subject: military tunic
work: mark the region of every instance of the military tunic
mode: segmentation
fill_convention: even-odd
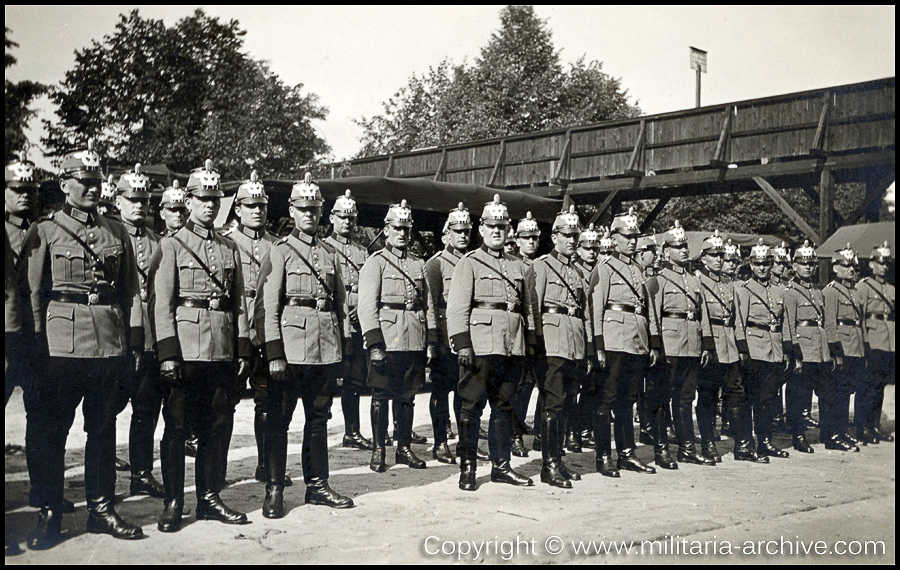
[[[425,274],[428,285],[435,299],[436,309],[436,315],[441,341],[449,349],[450,341],[447,329],[447,305],[453,274],[462,254],[452,247],[447,247],[427,261],[425,265]]]
[[[701,327],[704,331],[704,337],[712,340],[711,346],[709,342],[703,347],[710,350],[714,349],[714,360],[723,364],[730,364],[738,361],[738,352],[735,333],[735,295],[733,283],[727,283],[711,273],[700,272],[698,279],[700,283],[703,302],[703,309]]]
[[[648,355],[651,348],[660,348],[659,327],[655,312],[651,304],[641,268],[628,256],[621,258],[611,257],[604,262],[598,262],[590,278],[590,292],[593,320],[594,346],[599,349],[638,355]]]
[[[5,225],[6,231],[13,255],[14,263],[17,263],[22,249],[27,231],[31,224],[29,220],[25,218],[7,211],[5,214]]]
[[[865,341],[874,351],[895,352],[895,286],[883,280],[880,281],[872,277],[864,277],[855,286],[865,321],[864,332]]]
[[[832,354],[842,356],[842,368],[832,371],[833,381],[825,394],[820,394],[820,399],[827,399],[833,410],[832,429],[841,434],[846,433],[849,421],[850,396],[861,387],[868,374],[866,370],[864,338],[862,313],[855,291],[838,280],[829,283],[823,290],[825,306],[825,328]]]
[[[593,353],[593,338],[591,323],[586,314],[587,297],[581,272],[577,268],[574,262],[555,251],[541,257],[526,271],[526,281],[534,293],[532,309],[536,325],[536,331],[542,338],[545,351],[547,357],[557,357],[569,360],[582,360],[587,354]]]
[[[333,234],[323,241],[332,247],[336,252],[341,275],[346,291],[348,312],[351,316],[351,324],[355,334],[361,334],[358,318],[355,316],[359,301],[360,279],[360,271],[368,256],[366,249],[347,238]]]
[[[158,248],[161,237],[145,226],[138,227],[127,223],[123,223],[128,233],[138,273],[142,311],[144,321],[145,339],[144,351],[149,352],[154,350],[154,338],[150,326],[149,309],[149,273],[151,261]]]
[[[239,248],[244,284],[244,297],[248,311],[248,321],[250,340],[253,347],[261,344],[257,338],[257,330],[255,324],[255,309],[256,299],[259,295],[259,280],[262,263],[268,257],[270,249],[276,240],[273,236],[263,229],[253,230],[241,225],[224,233],[223,236],[232,240]]]

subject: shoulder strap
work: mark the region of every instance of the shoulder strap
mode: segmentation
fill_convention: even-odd
[[[223,294],[228,294],[228,290],[218,278],[210,269],[185,242],[173,233],[170,237],[177,241],[197,262],[215,284],[218,287],[222,290]]]
[[[331,296],[332,292],[326,283],[322,278],[319,273],[309,261],[302,255],[300,251],[286,240],[282,243],[290,248],[312,272],[323,288],[328,296]]]

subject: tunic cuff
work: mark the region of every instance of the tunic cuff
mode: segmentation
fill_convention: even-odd
[[[594,342],[595,350],[605,350],[605,346],[603,336],[598,335],[594,337]]]
[[[176,337],[170,337],[168,338],[157,340],[157,353],[159,362],[163,362],[171,360],[181,360],[181,354],[180,347]]]
[[[470,335],[468,332],[463,332],[450,337],[450,344],[452,349],[457,352],[462,349],[468,348],[472,348],[472,343]]]
[[[784,356],[785,355],[792,355],[793,350],[793,346],[790,341],[783,341],[782,347]],[[802,352],[801,355],[800,359],[802,360]],[[799,345],[797,346],[798,350],[799,350]]]
[[[430,327],[427,331],[427,344],[436,344],[440,343],[440,331],[437,329],[430,329]]]
[[[662,348],[662,341],[660,335],[650,335],[650,349],[658,349]]]
[[[366,331],[363,335],[365,342],[365,347],[371,347],[378,344],[386,345],[382,332],[380,328],[376,328],[369,331]]]
[[[265,343],[265,353],[267,361],[271,362],[275,360],[286,360],[286,357],[282,340],[273,340]]]
[[[739,353],[744,354],[749,354],[749,348],[748,344],[746,340],[737,340],[736,343]]]
[[[843,348],[841,342],[835,342],[833,343],[829,343],[829,349],[831,353],[832,357],[838,356],[842,358],[844,357],[844,353]]]
[[[134,328],[129,328],[130,347],[139,349],[143,351],[145,342],[144,331],[143,327],[138,327]]]
[[[252,355],[253,351],[252,345],[249,338],[243,337],[239,337],[237,344],[237,354],[238,358],[243,358],[250,359]]]
[[[716,348],[714,338],[710,336],[702,337],[701,344],[701,349],[703,350],[710,351],[714,352]]]
[[[793,344],[792,347],[791,353],[794,359],[798,361],[803,361],[803,357],[801,345],[799,344]]]

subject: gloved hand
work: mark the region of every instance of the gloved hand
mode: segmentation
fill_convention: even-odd
[[[597,349],[596,354],[597,352],[597,361],[599,369],[606,369],[607,363],[605,350],[601,349]]]
[[[784,366],[784,371],[787,372],[790,368],[791,361],[791,357],[789,355],[785,354],[783,358]]]
[[[794,372],[797,376],[802,374],[803,364],[802,360],[798,359],[797,359],[794,364]]]
[[[376,345],[369,348],[369,353],[370,359],[372,366],[379,370],[383,368],[385,362],[386,352],[383,345]]]
[[[438,348],[437,344],[433,343],[429,343],[426,348],[426,366],[432,366],[436,361],[438,357]]]
[[[461,366],[466,368],[470,370],[473,368],[474,360],[474,350],[470,347],[468,348],[463,348],[458,351],[458,361]]]
[[[749,365],[750,361],[750,355],[747,353],[742,353],[739,353],[740,365],[745,366]]]
[[[180,361],[174,360],[168,360],[160,363],[160,375],[170,381],[176,383],[180,383],[182,380],[182,365]]]
[[[659,360],[659,350],[657,349],[651,349],[650,352],[650,366],[651,368],[656,366]]]
[[[585,363],[585,375],[590,376],[595,369],[595,363],[593,358],[587,357]]]
[[[143,351],[139,349],[132,349],[131,353],[132,355],[134,366],[134,374],[139,375],[142,371],[142,367]]]
[[[836,370],[842,370],[843,368],[843,360],[842,356],[834,356],[832,359],[833,368],[831,369]]]
[[[348,313],[348,317],[351,323],[355,325],[359,324],[358,313],[357,307],[354,307],[350,309]]]
[[[277,359],[269,362],[269,374],[272,380],[278,382],[284,380],[286,372],[286,368],[287,364],[285,359]]]
[[[711,354],[709,350],[703,350],[701,353],[701,368],[705,368],[709,363],[710,362]]]

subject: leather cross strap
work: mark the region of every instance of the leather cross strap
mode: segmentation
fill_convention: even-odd
[[[685,297],[691,301],[694,306],[696,311],[700,312],[701,307],[699,301],[695,299],[682,287],[674,281],[661,274],[658,277],[670,283],[676,287],[679,291],[683,293]]]
[[[631,289],[640,305],[643,307],[645,303],[645,299],[636,288],[632,285],[631,281],[622,274],[615,266],[611,264],[607,264],[608,267],[623,279],[623,280],[629,287]]]
[[[291,249],[300,259],[311,270],[313,274],[322,286],[329,298],[332,294],[332,292],[313,265],[304,257],[298,249],[285,240],[283,243]]]
[[[816,313],[818,319],[820,320],[824,318],[824,309],[820,310],[818,306],[816,305],[811,297],[806,295],[799,287],[790,287],[797,291],[803,298],[809,302],[810,306],[812,306]]]
[[[390,260],[389,258],[383,255],[382,258],[389,264],[400,272],[403,276],[413,287],[416,293],[416,298],[421,300],[422,294],[414,280],[401,268]]]
[[[339,249],[335,247],[332,248],[340,255],[340,256],[346,260],[357,273],[359,273],[360,269],[360,267],[355,264],[350,258]]]
[[[198,263],[214,283],[214,284],[222,290],[223,294],[227,294],[229,293],[224,285],[210,269],[188,245],[176,235],[170,236],[179,243]]]
[[[754,295],[765,307],[768,311],[773,321],[778,319],[777,315],[767,302],[760,297],[762,296],[759,295],[748,286],[745,283],[744,286],[750,294]]]
[[[884,294],[873,286],[871,284],[868,279],[865,282],[868,287],[874,292],[881,297],[891,312],[894,312],[894,305],[888,300]]]
[[[567,289],[574,299],[578,309],[581,310],[583,306],[582,301],[575,292],[569,284],[555,268],[547,261],[546,265],[561,280]]]

